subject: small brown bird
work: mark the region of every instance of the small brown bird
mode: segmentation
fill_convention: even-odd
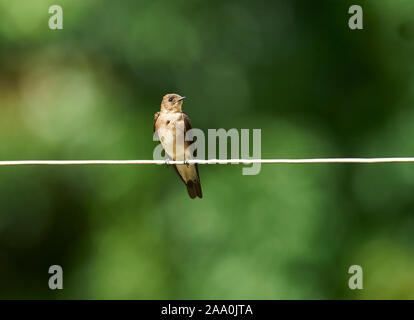
[[[191,159],[192,155],[189,150],[189,146],[193,141],[186,141],[185,136],[188,130],[192,128],[188,115],[181,111],[184,97],[177,94],[168,94],[163,97],[161,104],[161,110],[154,115],[154,132],[157,132],[160,141],[168,157],[174,160],[184,160]],[[179,164],[173,166],[175,170],[182,180],[186,185],[189,196],[193,199],[198,196],[202,199],[202,194],[200,181],[197,164]]]

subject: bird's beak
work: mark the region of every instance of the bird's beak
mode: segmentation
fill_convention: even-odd
[[[184,97],[180,97],[177,101],[177,102],[181,101],[187,97],[182,96]]]

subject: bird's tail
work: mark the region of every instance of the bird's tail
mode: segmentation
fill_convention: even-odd
[[[193,199],[198,196],[200,198],[202,198],[202,193],[200,181],[198,179],[197,181],[189,180],[186,184],[187,190],[190,197],[191,198]]]

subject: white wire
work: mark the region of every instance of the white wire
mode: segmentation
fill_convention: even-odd
[[[160,165],[165,164],[196,164],[194,163],[203,164],[253,164],[257,163],[266,164],[300,164],[337,163],[359,163],[363,164],[382,163],[407,163],[414,162],[414,157],[389,157],[385,158],[321,158],[299,159],[227,159],[223,160],[219,159],[199,160],[198,159],[182,161],[162,160],[27,160],[5,161],[0,161],[0,166],[52,165],[131,165],[152,164],[156,164]]]

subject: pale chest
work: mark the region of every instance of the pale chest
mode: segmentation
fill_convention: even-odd
[[[183,113],[161,113],[158,118],[156,124],[156,129],[159,138],[163,146],[165,151],[174,159],[178,159],[179,160],[184,157],[185,139],[185,126],[183,117]]]

